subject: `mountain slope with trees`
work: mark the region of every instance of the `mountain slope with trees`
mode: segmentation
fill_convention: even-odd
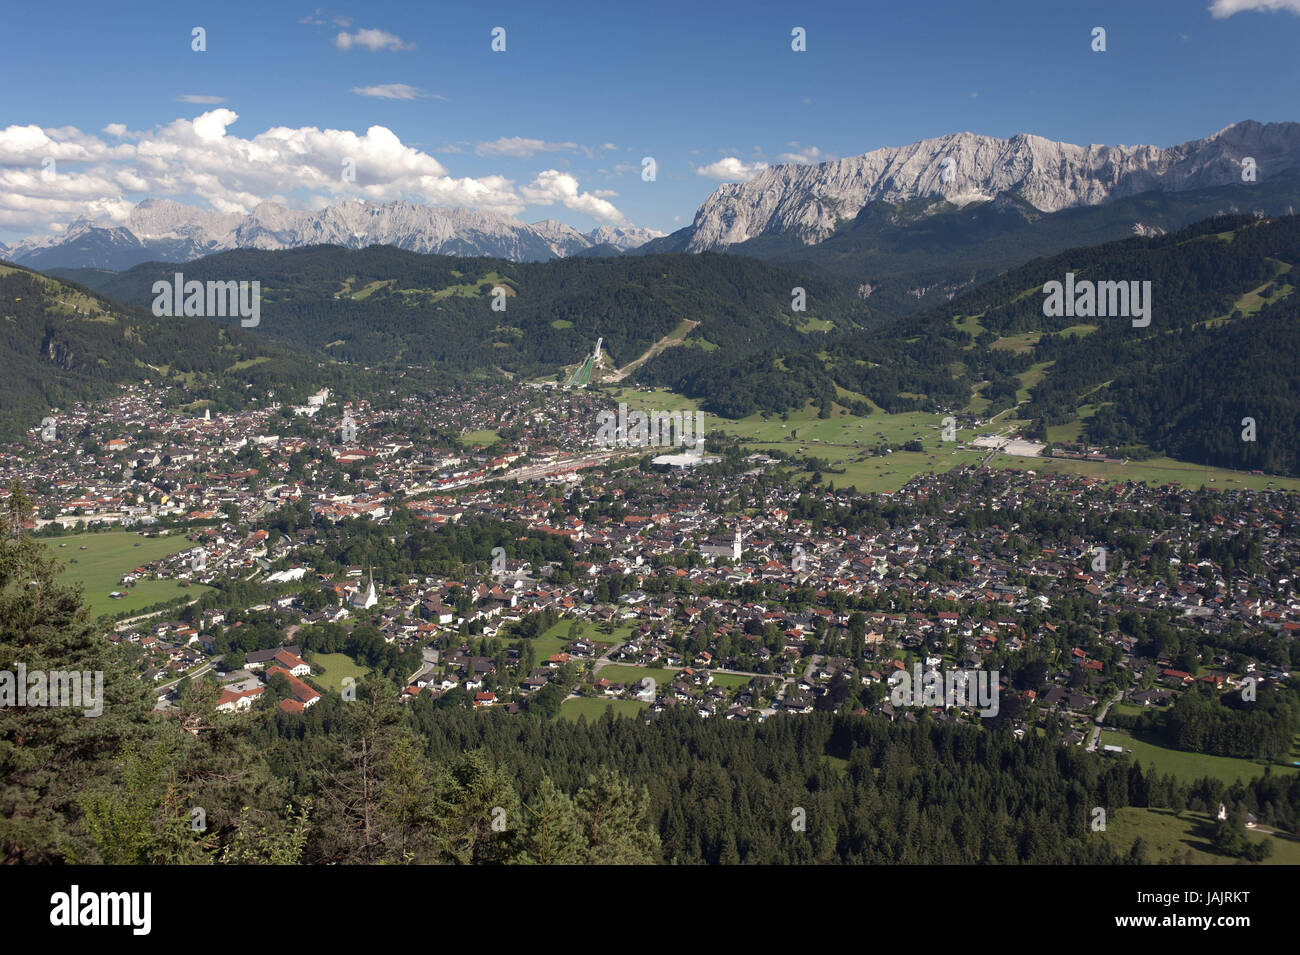
[[[333,358],[354,363],[437,366],[464,371],[504,370],[525,375],[553,374],[557,366],[579,362],[601,336],[611,360],[620,365],[630,362],[686,319],[701,321],[688,338],[688,346],[749,352],[761,344],[797,351],[826,335],[808,330],[810,318],[847,330],[871,319],[868,308],[826,281],[811,281],[785,269],[744,258],[715,255],[602,259],[580,258],[531,263],[424,255],[381,245],[353,251],[327,245],[274,252],[243,250],[212,256],[176,266],[152,262],[119,274],[81,273],[107,296],[148,307],[154,281],[171,279],[178,270],[189,280],[259,280],[262,294],[260,334],[327,351]],[[792,288],[804,286],[810,305],[806,313],[792,311]]]
[[[20,267],[0,265],[0,365],[0,437],[14,437],[37,426],[48,409],[106,396],[120,384],[185,377],[198,386],[218,380],[241,363],[259,360],[267,366],[260,371],[274,377],[298,364],[284,348],[253,335],[238,325],[224,326],[198,318],[157,319],[145,309],[124,305],[73,283],[51,278]]]

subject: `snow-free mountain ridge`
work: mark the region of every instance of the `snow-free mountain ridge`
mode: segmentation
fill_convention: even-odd
[[[383,203],[348,201],[314,211],[294,210],[268,200],[246,214],[226,214],[153,198],[137,204],[123,224],[110,226],[78,219],[60,237],[22,241],[0,255],[33,268],[95,268],[120,270],[148,260],[179,262],[236,248],[278,250],[322,243],[357,248],[384,243],[415,252],[539,261],[555,257],[720,250],[764,236],[792,237],[809,246],[821,242],[875,201],[896,204],[918,199],[944,200],[961,208],[975,202],[1013,199],[1048,214],[1152,192],[1175,193],[1267,179],[1300,167],[1300,123],[1243,121],[1201,139],[1169,147],[1073,145],[1022,133],[1005,140],[964,132],[818,164],[775,164],[747,182],[721,185],[699,208],[691,226],[666,236],[646,229],[601,226],[585,234],[553,218],[530,224],[499,213],[398,201]]]
[[[897,203],[923,197],[940,197],[959,206],[1012,193],[1048,214],[1072,207],[1096,205],[1150,191],[1176,192],[1243,182],[1243,160],[1253,159],[1256,182],[1300,166],[1300,123],[1262,123],[1247,121],[1230,125],[1206,138],[1166,148],[1151,146],[1080,146],[1023,134],[1004,139],[963,132],[814,165],[788,164],[771,166],[747,182],[721,185],[700,207],[691,226],[653,244],[643,251],[674,250],[697,252],[719,249],[769,234],[795,235],[806,244],[816,244],[831,235],[842,220],[854,218],[870,201]]]
[[[322,243],[356,249],[384,243],[414,252],[466,256],[488,256],[520,261],[541,261],[608,244],[623,251],[662,235],[649,229],[601,227],[585,234],[553,219],[530,225],[512,217],[493,212],[434,206],[403,201],[383,203],[349,201],[317,210],[294,210],[270,201],[259,204],[248,214],[224,214],[167,200],[146,199],[136,206],[122,225],[111,228],[78,218],[60,238],[22,241],[8,253],[13,260],[36,268],[71,267],[122,269],[150,260],[179,262],[234,249],[280,250]]]

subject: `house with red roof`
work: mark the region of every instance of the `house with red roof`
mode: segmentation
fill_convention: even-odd
[[[281,649],[274,654],[272,659],[278,663],[293,676],[297,677],[310,675],[312,667],[296,655],[285,649]]]
[[[223,690],[216,705],[216,710],[222,712],[232,712],[248,710],[252,705],[265,691],[265,687],[257,687],[247,691],[239,691]]]
[[[298,702],[305,708],[312,706],[321,698],[320,694],[299,679],[287,670],[279,666],[275,666],[268,669],[267,680],[277,674],[283,675],[287,680],[294,698]]]

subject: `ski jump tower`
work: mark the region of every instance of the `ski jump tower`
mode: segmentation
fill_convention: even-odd
[[[578,367],[565,383],[565,388],[585,388],[589,383],[596,364],[600,359],[603,337],[599,337],[594,350]]]

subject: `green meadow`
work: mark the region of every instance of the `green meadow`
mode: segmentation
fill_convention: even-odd
[[[599,676],[614,683],[638,683],[648,677],[654,679],[659,686],[671,683],[680,669],[656,668],[622,664],[612,664],[601,669]],[[747,685],[752,678],[737,674],[725,674],[714,672],[712,685],[727,688],[732,688]]]
[[[1243,759],[1193,753],[1167,748],[1132,736],[1125,730],[1103,730],[1099,745],[1116,745],[1132,751],[1132,760],[1141,763],[1144,769],[1154,767],[1159,773],[1172,775],[1183,782],[1191,782],[1203,777],[1214,778],[1229,784],[1239,780],[1247,780],[1262,776],[1265,772],[1266,764]],[[1297,771],[1295,767],[1273,764],[1270,769],[1274,773],[1293,773]]]
[[[989,452],[975,448],[957,449],[956,444],[969,442],[981,433],[1019,427],[1024,423],[1004,415],[978,429],[958,429],[955,442],[942,442],[942,415],[920,412],[889,414],[879,410],[868,416],[856,416],[837,404],[829,418],[821,419],[812,405],[785,415],[754,415],[737,420],[705,415],[705,430],[720,430],[740,438],[755,452],[783,451],[791,456],[824,458],[839,473],[823,472],[823,479],[839,488],[853,486],[860,492],[897,491],[916,475],[927,472],[942,473],[962,464],[980,464]],[[1300,490],[1300,480],[1202,466],[1161,457],[1119,464],[997,454],[989,462],[990,467],[1079,475],[1106,481],[1133,481],[1154,484],[1177,483],[1190,487]],[[626,402],[631,409],[671,411],[698,410],[699,403],[663,389],[646,390],[630,388],[610,390],[610,403]],[[915,439],[922,442],[921,452],[897,451],[880,457],[865,453],[882,442],[894,450]],[[1021,374],[1023,396],[1042,376],[1045,366],[1035,365]],[[1055,427],[1051,437],[1062,440],[1079,436],[1079,421]],[[1081,418],[1091,414],[1095,409],[1087,404],[1080,409]],[[1087,326],[1078,326],[1074,333],[1087,334]],[[862,398],[843,392],[842,397]]]
[[[571,641],[570,633],[574,618],[563,618],[538,637],[532,641],[535,657],[539,664],[545,661],[550,656],[563,651]],[[575,636],[588,639],[607,646],[624,642],[630,638],[633,628],[626,624],[616,627],[611,635],[600,631],[595,623],[585,620],[579,620]]]
[[[1204,813],[1184,812],[1180,818],[1171,809],[1152,809],[1137,807],[1120,807],[1107,814],[1106,829],[1097,835],[1112,843],[1120,853],[1127,853],[1139,836],[1146,843],[1148,860],[1153,863],[1174,858],[1175,854],[1190,850],[1192,865],[1238,865],[1241,860],[1216,854],[1209,847],[1215,819]],[[1255,843],[1271,840],[1274,851],[1264,865],[1300,865],[1300,838],[1262,827],[1255,830],[1247,830],[1246,839]]]
[[[369,668],[361,666],[345,653],[309,653],[304,659],[313,666],[312,680],[321,687],[338,692],[342,691],[344,677],[351,677],[358,683],[365,679],[371,672]]]
[[[615,716],[628,716],[635,717],[650,704],[646,702],[633,700],[613,700],[583,697],[567,699],[561,705],[559,718],[575,721],[582,715],[589,722],[600,719],[608,709],[612,708]]]
[[[211,588],[200,585],[184,586],[178,582],[143,580],[124,590],[119,582],[122,575],[151,561],[194,546],[193,542],[178,534],[150,539],[128,531],[111,531],[42,539],[53,555],[64,564],[60,577],[63,582],[81,584],[87,606],[92,616],[135,611],[160,602],[177,598],[195,599]],[[114,591],[123,591],[127,596],[117,600],[108,595]]]
[[[482,446],[487,447],[496,444],[499,440],[499,435],[497,431],[488,429],[464,432],[460,437],[461,444],[467,447],[471,447]]]

